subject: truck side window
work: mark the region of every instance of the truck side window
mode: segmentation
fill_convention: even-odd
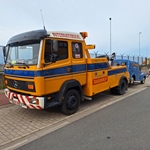
[[[83,57],[82,50],[82,44],[78,42],[73,42],[72,45],[72,52],[73,58],[82,58]]]
[[[57,61],[63,60],[68,58],[68,43],[65,41],[58,41],[58,51],[53,51],[52,49],[52,45],[51,47],[52,43],[50,40],[47,40],[46,42],[45,49],[44,58],[46,63],[51,62],[51,55],[53,55],[53,54],[57,56],[56,62]]]
[[[51,46],[51,41],[50,40],[46,40],[45,51],[44,55],[44,59],[46,63],[50,62],[50,58],[52,53]]]
[[[58,51],[56,52],[57,56],[57,60],[63,60],[68,58],[68,43],[65,41],[58,41]]]

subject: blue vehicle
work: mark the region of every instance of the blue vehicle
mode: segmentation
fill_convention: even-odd
[[[142,73],[140,69],[139,63],[134,61],[122,59],[114,59],[112,63],[113,66],[126,65],[128,69],[130,76],[130,83],[134,83],[134,81],[140,81],[142,85],[143,83],[144,85],[146,78],[146,74]]]

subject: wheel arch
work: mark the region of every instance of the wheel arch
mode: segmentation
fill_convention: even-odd
[[[80,85],[79,81],[72,79],[74,80],[69,80],[64,82],[60,89],[58,93],[58,97],[57,97],[59,101],[63,101],[62,100],[64,96],[67,92],[68,91],[72,89],[75,89],[79,94],[81,98],[80,100],[84,99],[83,98],[82,90],[82,86]]]
[[[136,80],[136,76],[137,75],[133,74],[132,73],[131,78],[133,77],[134,81]]]

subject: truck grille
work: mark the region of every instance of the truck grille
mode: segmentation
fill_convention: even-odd
[[[7,79],[8,83],[8,87],[9,86],[16,89],[22,90],[35,92],[35,87],[34,83],[34,82],[21,81],[17,80]],[[32,84],[34,87],[33,89],[28,89],[28,84]]]

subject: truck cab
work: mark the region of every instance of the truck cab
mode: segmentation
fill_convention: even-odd
[[[140,69],[140,66],[138,62],[129,60],[121,59],[115,59],[113,62],[113,66],[119,66],[123,64],[127,66],[130,76],[130,83],[134,83],[134,81],[140,81],[142,85],[143,83],[144,85],[146,78],[146,74],[142,73]]]
[[[129,74],[127,70],[126,66],[110,66],[107,58],[91,58],[88,50],[95,48],[95,45],[86,45],[85,40],[88,34],[84,32],[77,33],[71,32],[53,31],[39,30],[27,32],[12,37],[8,42],[5,48],[7,52],[6,58],[6,62],[4,72],[5,83],[7,87],[5,90],[5,94],[9,99],[11,103],[18,105],[24,108],[41,109],[45,109],[57,105],[61,106],[62,113],[69,115],[75,113],[78,109],[81,100],[86,99],[92,99],[92,96],[106,90],[111,90],[120,95],[124,94],[127,89],[127,84],[129,80]]]

